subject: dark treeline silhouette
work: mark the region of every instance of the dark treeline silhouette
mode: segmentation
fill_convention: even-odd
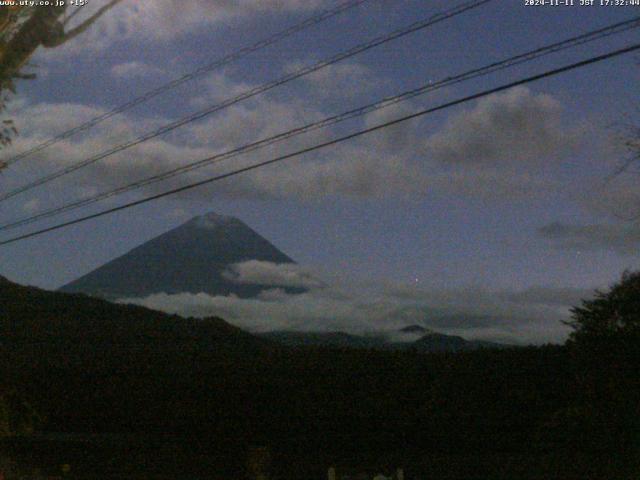
[[[61,294],[0,282],[0,373],[4,392],[11,392],[23,409],[6,415],[14,424],[35,425],[38,433],[31,436],[6,436],[2,444],[6,456],[21,465],[38,464],[41,469],[54,471],[62,462],[71,464],[70,478],[103,478],[126,474],[148,478],[188,474],[210,478],[244,478],[247,454],[253,446],[267,446],[271,456],[271,478],[325,478],[328,465],[359,470],[404,467],[407,478],[635,478],[639,469],[638,355],[639,275],[628,274],[610,291],[574,310],[574,333],[567,345],[431,354],[360,349],[286,348],[249,335],[219,319],[186,319],[132,306],[117,305],[80,295]],[[613,311],[619,320],[594,334],[590,327],[598,315],[608,318]]]

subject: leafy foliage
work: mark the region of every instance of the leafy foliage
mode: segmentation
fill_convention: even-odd
[[[581,395],[573,402],[573,412],[567,412],[566,421],[571,416],[573,422],[582,425],[590,425],[591,431],[598,433],[591,438],[582,437],[582,442],[589,441],[593,444],[606,445],[620,453],[626,452],[631,457],[640,458],[640,376],[638,372],[640,365],[640,272],[625,272],[619,282],[615,284],[606,292],[596,292],[595,298],[583,301],[581,306],[572,309],[572,320],[568,323],[574,328],[568,342],[570,357],[576,377],[576,384]]]
[[[582,301],[582,306],[572,308],[572,320],[568,323],[573,329],[570,339],[571,342],[578,344],[598,342],[614,339],[630,339],[636,343],[640,338],[640,272],[625,272],[620,282],[616,284],[607,292],[596,292],[595,299]]]
[[[66,29],[68,23],[72,16],[65,17],[68,5],[63,4],[54,6],[52,1],[48,6],[6,6],[0,7],[0,112],[4,111],[10,94],[16,94],[15,79],[35,79],[35,74],[22,72],[34,54],[40,47],[51,48],[58,47],[73,39],[84,32],[106,12],[122,0],[112,0],[93,15],[72,29]],[[0,123],[0,146],[8,146],[17,132],[12,119],[6,118]],[[0,163],[0,170],[4,165]]]

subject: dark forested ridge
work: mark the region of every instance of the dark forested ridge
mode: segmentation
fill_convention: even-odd
[[[250,335],[218,319],[196,320],[167,315],[139,307],[117,305],[80,295],[56,293],[17,285],[0,280],[0,370],[3,396],[15,391],[41,418],[32,420],[39,434],[29,437],[10,437],[1,445],[22,461],[72,462],[75,474],[94,471],[144,474],[189,473],[215,478],[243,478],[248,448],[265,445],[270,449],[272,478],[325,478],[327,465],[333,464],[348,469],[380,469],[404,465],[407,478],[634,478],[638,468],[637,378],[628,376],[638,368],[629,343],[618,353],[612,339],[602,361],[584,361],[584,351],[570,345],[431,354],[408,351],[311,347],[287,348]]]

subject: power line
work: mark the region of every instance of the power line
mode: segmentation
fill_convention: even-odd
[[[45,149],[57,143],[78,133],[89,129],[118,114],[122,113],[185,83],[214,70],[239,60],[250,54],[267,47],[308,28],[316,25],[356,7],[370,0],[349,0],[332,9],[324,11],[284,30],[248,46],[242,48],[171,81],[145,93],[105,113],[95,117],[88,121],[59,134],[29,149],[6,160],[4,164],[8,166]],[[72,15],[81,10],[79,7]]]
[[[0,231],[15,228],[79,208],[149,185],[172,178],[178,175],[260,149],[305,133],[339,123],[433,91],[530,61],[560,51],[627,31],[640,26],[640,16],[615,24],[504,59],[500,61],[434,82],[430,82],[419,87],[337,115],[331,116],[315,122],[247,144],[183,166],[95,195],[2,225],[0,225]]]
[[[318,144],[284,155],[193,183],[115,207],[39,230],[8,239],[0,242],[0,246],[9,244],[39,235],[60,229],[156,200],[185,191],[228,178],[253,170],[331,146],[398,124],[439,111],[519,86],[590,65],[635,51],[640,50],[640,43],[639,43],[598,56],[509,83],[427,109],[390,121]]]
[[[8,199],[78,170],[110,156],[147,141],[170,132],[178,128],[203,118],[233,105],[331,65],[384,44],[451,18],[488,3],[493,0],[475,0],[463,4],[410,25],[351,48],[345,51],[310,66],[301,68],[278,79],[248,90],[236,96],[198,112],[190,115],[130,141],[40,178],[32,182],[0,195],[0,202]]]

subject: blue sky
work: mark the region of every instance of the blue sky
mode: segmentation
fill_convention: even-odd
[[[640,193],[633,175],[622,175],[605,187],[602,179],[628,157],[617,136],[626,122],[638,123],[638,55],[629,55],[455,108],[385,131],[194,191],[0,248],[0,273],[18,282],[54,289],[195,215],[213,211],[241,218],[311,272],[326,279],[352,299],[374,294],[386,301],[397,289],[411,290],[411,305],[441,309],[453,314],[490,317],[481,327],[438,324],[439,329],[485,338],[505,338],[536,342],[561,341],[566,331],[559,323],[569,306],[592,288],[608,286],[627,268],[638,268],[639,222],[619,220],[640,211]],[[126,183],[199,158],[522,52],[639,15],[640,7],[528,7],[520,0],[495,0],[487,5],[352,58],[103,161],[0,204],[0,216],[4,222]],[[330,0],[136,2],[124,0],[87,33],[60,49],[39,51],[30,68],[39,78],[21,82],[10,108],[21,134],[5,155],[20,151],[180,75],[339,3]],[[8,190],[178,118],[377,36],[453,6],[451,1],[369,0],[362,6],[182,86],[149,103],[24,160],[2,174],[0,185]],[[639,41],[639,30],[632,31],[430,94],[346,125],[314,133],[273,149],[204,169],[145,191],[156,192],[242,165],[545,70]],[[86,211],[140,197],[140,192],[90,208]],[[297,327],[318,328],[317,315]],[[105,3],[94,0],[78,19]],[[168,307],[170,298],[148,305]],[[340,328],[350,329],[346,314]],[[430,323],[423,313],[414,320]]]

